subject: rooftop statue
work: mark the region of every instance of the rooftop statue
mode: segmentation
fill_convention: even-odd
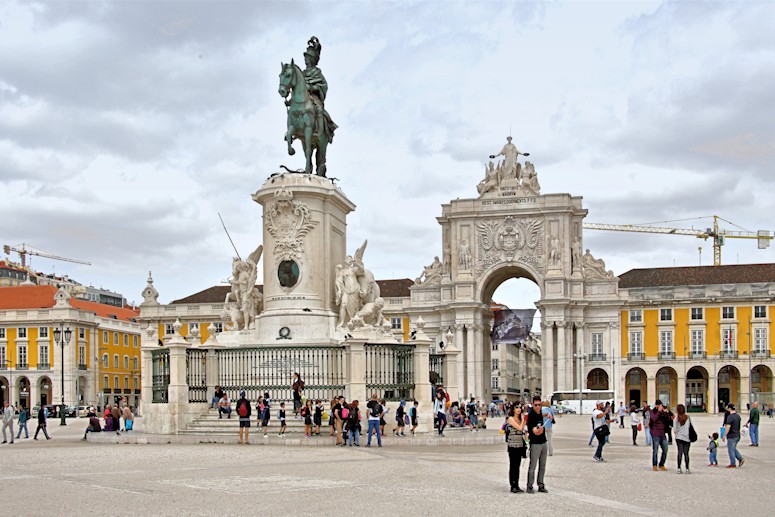
[[[294,155],[293,139],[302,140],[306,163],[304,172],[312,174],[312,152],[315,151],[316,161],[316,175],[326,177],[326,151],[328,144],[332,143],[334,133],[337,127],[325,109],[324,104],[328,89],[328,84],[318,64],[322,47],[318,39],[313,35],[308,42],[308,47],[304,54],[306,67],[303,72],[292,60],[287,64],[281,63],[281,69],[278,92],[285,100],[285,104],[288,109],[287,118],[287,131],[285,135],[289,155]]]

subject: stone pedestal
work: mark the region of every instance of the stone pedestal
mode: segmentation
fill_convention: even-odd
[[[275,342],[283,328],[288,328],[290,340],[321,344],[334,342],[334,330],[337,323],[337,308],[335,304],[335,292],[336,266],[344,263],[346,252],[346,215],[356,207],[329,179],[307,174],[283,174],[268,179],[252,198],[263,207],[263,310],[257,319],[255,339],[260,343]]]
[[[367,395],[365,378],[366,366],[365,345],[366,341],[359,339],[348,339],[346,342],[345,363],[346,373],[345,377],[348,381],[345,387],[345,401],[358,400],[361,408],[365,408],[365,404],[369,399]]]

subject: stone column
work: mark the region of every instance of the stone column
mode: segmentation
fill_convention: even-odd
[[[345,341],[346,349],[345,354],[346,364],[345,371],[346,375],[345,382],[345,397],[347,401],[358,400],[363,404],[368,400],[366,388],[366,369],[365,346],[366,341],[358,339],[350,338]],[[427,377],[428,368],[425,369]]]
[[[709,375],[708,380],[708,400],[706,400],[706,406],[708,409],[708,413],[712,413],[714,414],[718,413],[718,407],[717,392],[718,394],[717,385],[717,378],[715,374],[713,375]]]
[[[456,365],[457,395],[456,400],[461,400],[461,396],[465,393],[465,355],[463,355],[465,342],[464,325],[460,323],[456,323],[454,326],[455,330],[455,345],[459,355],[456,355]]]
[[[677,375],[677,390],[676,401],[670,405],[674,408],[678,403],[686,405],[686,372],[684,372],[683,375]]]
[[[541,382],[542,388],[542,396],[545,397],[551,396],[551,393],[555,391],[556,386],[554,377],[553,330],[553,321],[543,321],[542,326],[543,330],[542,335],[542,351],[541,372],[542,378]]]
[[[141,391],[140,414],[144,415],[149,406],[152,404],[153,396],[153,376],[152,351],[159,349],[156,336],[156,331],[153,325],[149,324],[143,332],[141,344]],[[97,390],[99,394],[103,390],[102,381],[98,376]],[[144,427],[148,431],[148,420],[144,418]],[[102,405],[102,398],[97,403]]]
[[[749,396],[751,387],[750,384],[750,369],[747,375],[741,375],[740,380],[738,391],[739,395],[739,403],[738,412],[742,413],[743,411],[747,411],[747,404],[751,401]]]
[[[576,352],[577,358],[574,362],[576,369],[576,373],[574,381],[572,384],[576,390],[583,388],[583,383],[582,358],[585,354],[584,331],[584,322],[577,322],[575,330],[576,338]]]
[[[459,356],[461,352],[454,346],[448,347],[442,352],[444,356],[443,372],[444,388],[449,392],[451,400],[460,400],[460,393],[458,371],[458,366],[460,362]],[[415,396],[419,401],[424,396],[421,392],[419,398],[416,391]]]
[[[474,327],[474,341],[475,373],[474,396],[479,400],[485,400],[487,388],[490,386],[491,368],[491,364],[486,360],[487,356],[484,349],[484,345],[483,326],[477,323]]]
[[[465,390],[463,393],[463,399],[466,400],[472,396],[475,396],[476,382],[476,374],[477,370],[475,350],[476,346],[475,327],[471,322],[466,327],[466,377]]]
[[[656,376],[650,376],[649,377],[647,373],[647,394],[646,399],[652,408],[656,399],[657,401],[657,391]]]
[[[414,394],[415,398],[419,403],[418,409],[419,415],[428,415],[432,414],[434,404],[430,401],[431,387],[429,380],[429,350],[432,342],[424,332],[422,328],[418,328],[416,338],[413,342],[415,347],[413,357],[414,385]],[[419,419],[417,431],[422,432],[431,432],[433,429],[433,419],[429,417]],[[412,404],[408,400],[407,404]]]
[[[566,321],[556,322],[557,326],[557,368],[558,370],[556,382],[558,391],[566,391],[568,388],[567,378],[568,372],[568,360],[565,337],[566,331]]]

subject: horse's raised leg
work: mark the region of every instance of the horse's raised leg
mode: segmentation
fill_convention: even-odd
[[[295,150],[292,146],[294,128],[292,122],[290,112],[288,116],[287,127],[287,132],[284,139],[287,143],[288,149],[288,155],[295,155]]]
[[[328,142],[324,135],[318,137],[318,143],[316,153],[316,164],[317,162],[316,172],[317,176],[326,177],[326,154]]]

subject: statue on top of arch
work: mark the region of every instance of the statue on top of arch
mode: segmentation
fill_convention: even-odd
[[[481,197],[490,192],[510,191],[518,195],[539,195],[541,188],[532,162],[526,161],[524,167],[518,160],[519,155],[528,156],[531,154],[520,152],[512,142],[512,137],[508,136],[507,142],[498,154],[490,155],[490,161],[485,168],[485,178],[477,185],[477,190]],[[493,162],[499,156],[505,157],[496,164]]]

